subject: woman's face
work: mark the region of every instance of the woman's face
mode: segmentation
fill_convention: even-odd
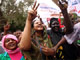
[[[56,32],[59,31],[59,22],[55,21],[53,21],[51,25],[52,30]]]
[[[34,23],[34,30],[39,30],[37,31],[42,30],[43,30],[43,25],[41,21],[40,20],[36,20]]]
[[[6,40],[4,42],[5,48],[9,49],[10,50],[15,50],[17,47],[17,42],[14,40],[10,38],[6,38]]]

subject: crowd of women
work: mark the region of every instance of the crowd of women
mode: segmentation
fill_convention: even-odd
[[[26,23],[23,31],[17,30],[17,31],[13,33],[9,32],[8,31],[10,27],[11,26],[7,23],[4,27],[4,30],[3,37],[1,37],[2,39],[1,38],[2,43],[2,47],[5,51],[4,53],[0,54],[0,60],[80,60],[80,51],[79,53],[80,47],[79,43],[80,41],[80,25],[79,18],[76,18],[78,19],[73,21],[71,17],[69,15],[71,14],[68,14],[67,9],[68,4],[65,0],[64,3],[66,4],[62,4],[59,0],[59,6],[62,12],[64,18],[63,22],[64,26],[62,27],[60,27],[59,19],[55,18],[55,17],[50,19],[50,28],[52,29],[48,30],[47,30],[40,16],[36,16],[38,15],[37,13],[37,9],[39,5],[40,4],[36,5],[36,1],[34,4],[32,10],[29,11],[28,14],[26,21]]]

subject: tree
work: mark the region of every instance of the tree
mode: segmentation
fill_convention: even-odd
[[[28,9],[31,5],[33,3],[33,0],[24,0],[24,2],[21,2],[17,5],[17,4],[15,4],[15,0],[5,0],[5,1],[3,1],[3,4],[2,3],[1,10],[2,10],[3,14],[4,17],[6,18],[11,24],[12,25],[12,30],[14,29],[15,31],[16,29],[23,29],[26,19]],[[16,28],[17,27],[17,28]],[[15,28],[15,29],[14,28]]]
[[[6,20],[4,16],[3,15],[3,11],[2,13],[1,7],[3,3],[4,0],[0,0],[0,33],[2,29],[4,24],[6,23]]]

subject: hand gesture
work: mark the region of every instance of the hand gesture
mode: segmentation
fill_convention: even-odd
[[[35,2],[32,8],[32,10],[28,11],[28,19],[32,21],[37,15],[37,9],[39,5],[39,3],[36,7],[36,3],[38,2]]]
[[[63,11],[67,10],[68,4],[68,2],[64,0],[60,0],[62,1],[59,0],[59,5],[60,9]]]
[[[53,49],[56,55],[56,52],[58,48],[59,47],[55,46],[51,49]]]
[[[43,47],[45,48],[42,48],[42,52],[47,56],[51,56],[50,55],[54,56],[55,55],[55,51],[52,49],[47,47]]]
[[[45,43],[43,49],[42,47],[42,51],[46,56],[53,55],[51,56],[55,55],[55,51],[52,49],[50,47],[49,49]]]
[[[5,26],[4,24],[4,31],[8,31],[10,28],[10,24],[8,22]]]
[[[43,25],[43,23],[42,19],[39,14],[37,16],[40,20]]]

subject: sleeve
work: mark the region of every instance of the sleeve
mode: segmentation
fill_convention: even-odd
[[[74,31],[70,34],[64,35],[65,38],[69,44],[72,44],[74,41],[78,39],[78,34],[79,30],[78,29],[74,29]]]
[[[3,58],[3,54],[0,54],[0,60],[4,60],[1,58]]]
[[[34,55],[34,54],[39,52],[39,49],[32,43],[31,42],[31,46],[30,50],[24,51],[25,50],[21,50],[22,54],[27,56],[30,55],[28,56],[33,55]]]

